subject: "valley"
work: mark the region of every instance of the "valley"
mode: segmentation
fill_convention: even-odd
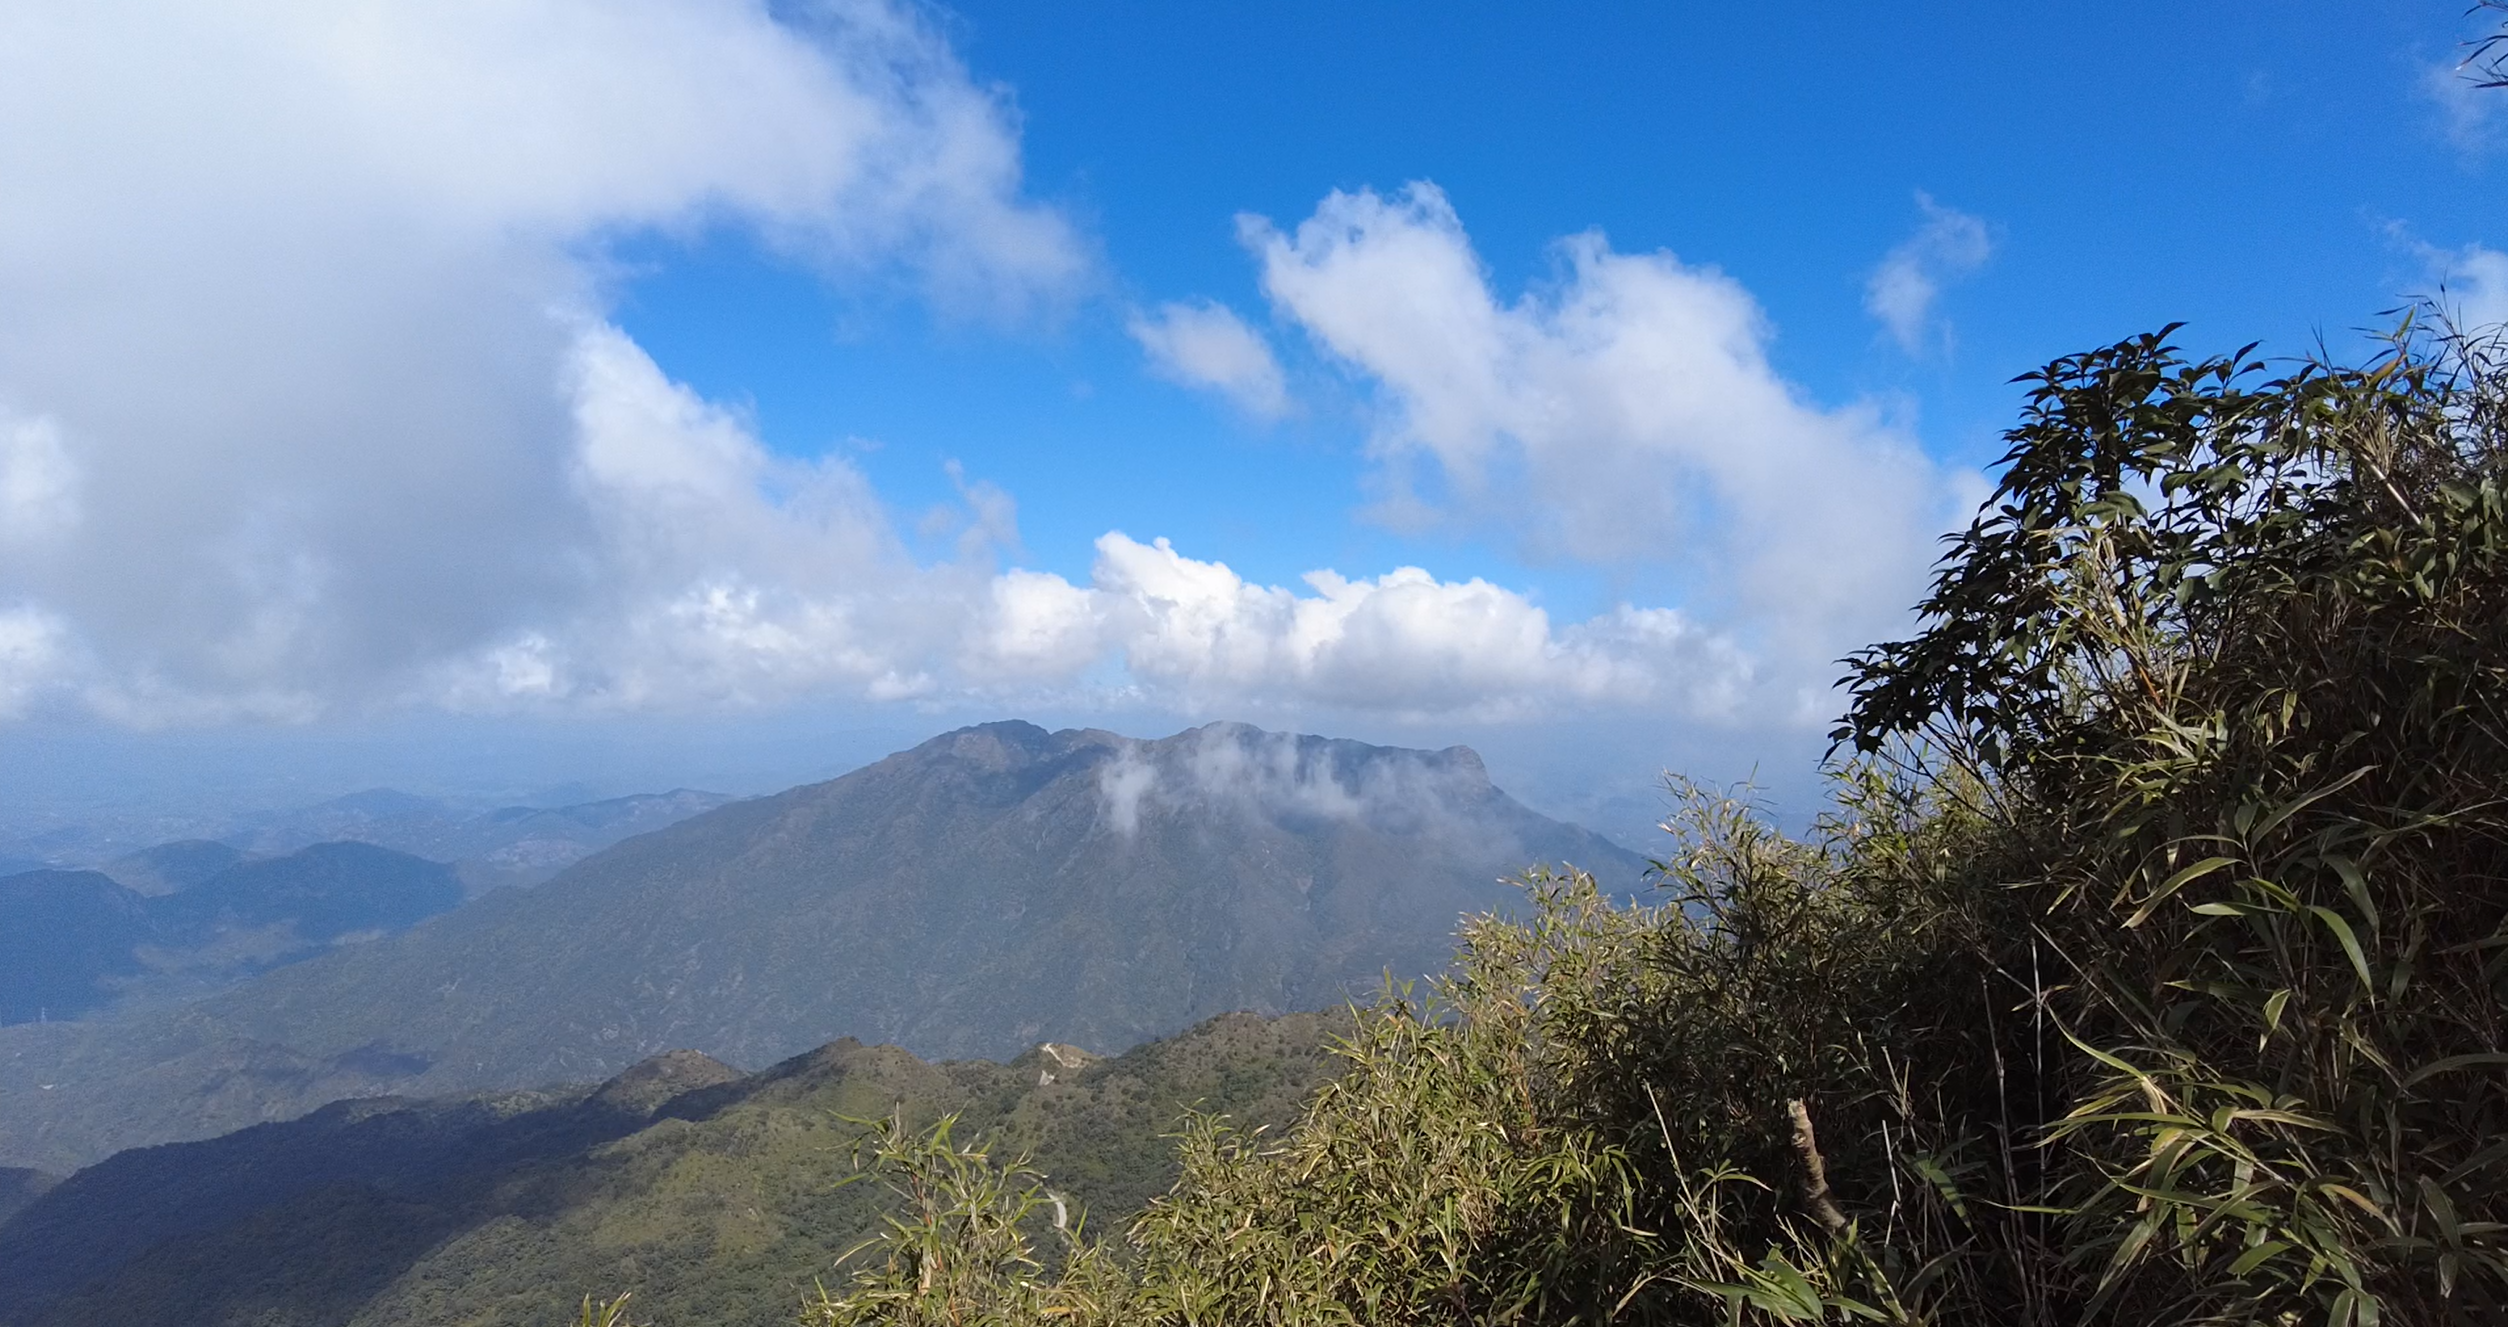
[[[1247,1128],[1283,1125],[1335,1067],[1325,1042],[1344,1022],[1328,1015],[1228,1016],[1110,1059],[1045,1045],[1006,1062],[928,1063],[898,1049],[841,1040],[749,1076],[689,1051],[647,1059],[605,1083],[436,1100],[367,1098],[206,1141],[125,1152],[49,1189],[0,1226],[0,1323],[10,1327],[164,1327],[250,1322],[259,1327],[355,1327],[456,1322],[485,1327],[543,1327],[566,1320],[581,1295],[633,1292],[641,1313],[723,1327],[784,1327],[816,1279],[837,1279],[837,1257],[877,1231],[886,1196],[854,1178],[850,1146],[869,1120],[898,1112],[917,1125],[956,1112],[963,1136],[989,1138],[1002,1155],[1033,1154],[1096,1225],[1112,1227],[1172,1182],[1175,1163],[1165,1135],[1188,1108],[1225,1113]]]

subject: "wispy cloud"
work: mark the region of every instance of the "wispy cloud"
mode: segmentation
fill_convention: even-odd
[[[1990,259],[1993,249],[1991,233],[1981,218],[1941,205],[1921,191],[1914,196],[1924,218],[1917,230],[1886,255],[1867,280],[1865,307],[1903,351],[1918,356],[1950,343],[1950,325],[1935,318],[1935,308],[1943,288],[1977,271]]]
[[[2480,86],[2501,71],[2508,46],[2482,46],[2483,41],[2503,32],[2494,9],[2479,6],[2467,14],[2466,40],[2455,52],[2420,67],[2419,92],[2437,110],[2441,131],[2454,146],[2469,154],[2480,155],[2498,146],[2508,119],[2508,89]]]
[[[1266,419],[1282,417],[1292,409],[1284,375],[1268,343],[1229,308],[1211,301],[1195,303],[1166,303],[1151,311],[1136,311],[1127,322],[1128,331],[1147,353],[1153,372],[1183,385],[1214,390],[1251,415]]]

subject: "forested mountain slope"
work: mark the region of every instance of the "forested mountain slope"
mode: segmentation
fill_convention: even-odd
[[[850,1185],[852,1118],[963,1112],[959,1137],[991,1134],[1005,1150],[1033,1149],[1071,1196],[1109,1220],[1137,1207],[1173,1180],[1172,1127],[1188,1107],[1227,1111],[1249,1126],[1284,1123],[1335,1064],[1322,1047],[1336,1017],[1231,1015],[1105,1061],[1068,1047],[1036,1048],[1013,1062],[925,1063],[895,1048],[839,1041],[747,1078],[689,1051],[650,1059],[604,1085],[433,1101],[386,1099],[339,1103],[305,1118],[204,1141],[124,1152],[49,1191],[0,1229],[0,1324],[29,1327],[110,1322],[120,1327],[318,1327],[437,1323],[540,1327],[565,1320],[582,1293],[633,1290],[639,1307],[674,1322],[785,1327],[812,1283],[873,1229],[882,1197],[875,1186]]]
[[[1538,816],[1496,789],[1471,751],[1420,752],[1217,725],[1154,742],[1002,722],[954,732],[831,782],[735,804],[615,846],[530,891],[499,891],[403,935],[283,970],[176,1014],[75,1035],[51,1029],[0,1029],[0,1162],[63,1170],[127,1145],[207,1135],[364,1093],[432,1095],[604,1077],[664,1048],[693,1047],[737,1065],[762,1065],[841,1035],[894,1043],[925,1056],[1002,1056],[1047,1039],[1116,1051],[1225,1011],[1313,1009],[1445,966],[1459,917],[1517,901],[1501,878],[1537,861],[1573,863],[1634,888],[1643,863],[1597,835]]]

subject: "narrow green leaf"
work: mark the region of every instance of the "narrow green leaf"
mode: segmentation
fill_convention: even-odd
[[[2376,993],[2367,958],[2359,941],[2349,923],[2333,910],[2319,905],[2309,905],[2307,911],[2322,921],[2335,936],[2349,958],[2365,992],[2374,1000]]]
[[[2404,1077],[2400,1083],[2401,1088],[2409,1089],[2439,1075],[2463,1069],[2484,1066],[2508,1066],[2508,1052],[2473,1052],[2446,1057],[2421,1066]]]

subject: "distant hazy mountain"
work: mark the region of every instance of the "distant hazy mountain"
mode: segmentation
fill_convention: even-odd
[[[174,943],[202,943],[221,931],[287,926],[293,940],[307,947],[327,946],[349,936],[394,933],[459,905],[463,890],[451,870],[441,863],[360,841],[314,844],[279,858],[241,861],[174,894],[151,901],[150,912]]]
[[[319,842],[362,841],[455,865],[473,894],[508,884],[534,884],[619,839],[659,828],[733,800],[725,795],[687,790],[583,802],[500,806],[440,799],[380,787],[291,809],[253,811],[235,815],[173,812],[109,815],[95,822],[60,823],[25,838],[0,835],[0,876],[38,869],[98,869],[142,895],[169,894],[246,858],[282,855]],[[130,844],[156,844],[133,852]]]
[[[364,843],[321,843],[284,856],[256,861],[214,844],[183,843],[144,853],[115,864],[159,887],[152,896],[100,872],[44,870],[0,877],[0,1023],[75,1018],[142,990],[161,995],[196,994],[324,950],[343,941],[391,934],[461,903],[464,891],[450,867]]]
[[[605,1076],[663,1048],[690,1046],[737,1064],[763,1064],[840,1035],[897,1043],[924,1056],[1001,1056],[1047,1039],[1116,1051],[1225,1011],[1317,1009],[1444,966],[1460,916],[1517,901],[1501,878],[1536,862],[1571,863],[1633,888],[1643,863],[1595,834],[1536,815],[1495,788],[1470,750],[1414,751],[1216,725],[1153,742],[1007,722],[958,731],[830,782],[725,807],[605,850],[531,891],[502,891],[396,937],[279,970],[184,1012],[70,1035],[51,1029],[0,1029],[0,1161],[62,1169],[123,1146],[210,1134],[365,1092],[445,1093]]]
[[[661,794],[643,794],[559,807],[513,806],[483,812],[390,789],[373,789],[290,811],[262,813],[242,818],[223,841],[244,850],[261,853],[290,851],[315,842],[344,840],[370,843],[457,866],[474,894],[504,885],[537,883],[596,851],[631,836],[659,829],[734,800],[726,795],[683,789]]]
[[[115,998],[109,982],[144,970],[137,951],[157,934],[142,897],[97,872],[40,870],[0,878],[0,1024],[56,1018],[74,1018]]]
[[[126,855],[95,868],[135,892],[149,897],[171,894],[200,883],[247,860],[248,854],[231,844],[194,839],[166,843]]]
[[[878,1226],[877,1186],[847,1185],[852,1118],[962,1112],[960,1137],[993,1136],[1006,1151],[1027,1149],[1101,1230],[1166,1188],[1176,1174],[1170,1133],[1187,1107],[1228,1113],[1244,1128],[1281,1125],[1336,1066],[1322,1048],[1337,1020],[1307,1014],[1274,1021],[1234,1014],[1112,1060],[1045,1046],[1007,1063],[926,1064],[895,1048],[841,1041],[747,1078],[693,1051],[653,1057],[600,1086],[447,1100],[366,1099],[202,1142],[128,1151],[31,1196],[13,1220],[0,1206],[0,1322],[12,1327],[173,1327],[250,1322],[259,1327],[354,1327],[457,1322],[479,1327],[543,1327],[568,1320],[581,1294],[633,1291],[640,1321],[786,1327],[815,1278]]]

